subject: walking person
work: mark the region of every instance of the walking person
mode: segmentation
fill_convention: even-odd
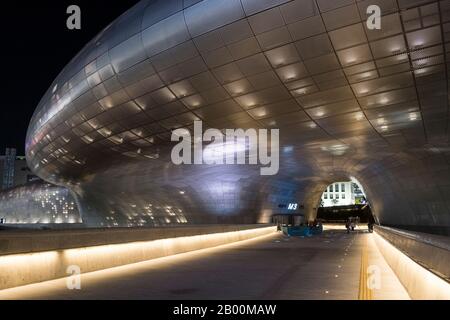
[[[373,233],[373,227],[374,223],[371,221],[369,221],[368,225],[368,229],[370,233]]]
[[[350,232],[350,221],[348,220],[347,219],[346,223],[345,227],[346,225],[347,234],[351,233]]]

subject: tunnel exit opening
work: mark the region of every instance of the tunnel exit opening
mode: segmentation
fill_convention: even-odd
[[[354,230],[357,228],[362,229],[367,229],[371,230],[374,223],[376,223],[376,219],[372,212],[369,202],[362,186],[354,177],[349,181],[336,181],[327,186],[327,187],[321,195],[320,204],[317,209],[317,220],[327,224],[334,224]]]

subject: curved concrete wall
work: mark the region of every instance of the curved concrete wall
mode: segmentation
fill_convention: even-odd
[[[195,1],[172,0],[168,1],[142,1],[116,20],[87,45],[60,74],[41,101],[31,122],[27,138],[27,156],[31,169],[42,178],[71,189],[78,199],[84,222],[92,226],[126,226],[147,225],[160,226],[189,223],[249,223],[269,221],[271,214],[280,212],[279,204],[300,203],[299,210],[310,219],[314,217],[321,193],[330,182],[354,176],[363,184],[375,214],[383,224],[407,226],[440,226],[447,231],[450,224],[450,169],[447,66],[445,56],[447,37],[442,33],[449,21],[449,4],[442,2],[379,2],[383,13],[381,30],[369,30],[365,23],[368,1],[346,2],[330,0],[213,0]],[[174,166],[170,160],[170,133],[175,128],[191,128],[193,120],[203,120],[206,128],[279,128],[281,148],[280,173],[273,177],[261,177],[256,166]]]
[[[157,229],[144,229],[82,230],[70,230],[47,232],[10,232],[0,235],[0,290],[55,279],[67,277],[73,274],[71,270],[78,270],[82,273],[86,273],[192,251],[214,247],[226,244],[250,239],[275,233],[276,227],[267,225],[235,226],[204,226]]]

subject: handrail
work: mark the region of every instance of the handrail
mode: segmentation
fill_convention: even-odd
[[[375,226],[375,231],[398,249],[422,266],[446,281],[450,283],[450,264],[447,262],[450,261],[450,237],[427,234],[416,232],[397,229],[391,227]]]
[[[401,236],[431,245],[446,250],[450,251],[450,237],[428,234],[419,232],[415,232],[406,230],[396,229],[391,227],[381,226],[376,226],[376,227],[384,229],[397,234]]]

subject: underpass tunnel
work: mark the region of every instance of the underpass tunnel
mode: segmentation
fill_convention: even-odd
[[[343,230],[349,221],[357,222],[359,229],[367,229],[369,224],[373,224],[379,220],[373,214],[370,205],[370,201],[365,193],[363,188],[355,177],[344,178],[336,180],[326,186],[320,195],[319,203],[316,210],[315,220],[330,224],[335,224],[340,225]]]
[[[396,226],[400,228],[438,234],[449,235],[449,202],[450,196],[448,187],[449,179],[448,160],[442,154],[429,150],[416,154],[400,153],[374,164],[373,169],[367,171],[361,175],[360,180],[367,194],[373,211],[381,223],[385,225]]]
[[[381,225],[397,227],[405,229],[445,235],[449,235],[449,211],[450,205],[449,180],[449,159],[447,154],[431,147],[419,152],[414,151],[393,153],[376,159],[363,159],[359,161],[348,157],[334,157],[329,167],[325,166],[311,179],[312,183],[300,193],[302,197],[300,202],[305,204],[309,211],[306,211],[306,218],[314,220],[323,192],[332,182],[356,180],[364,190],[373,213]]]

